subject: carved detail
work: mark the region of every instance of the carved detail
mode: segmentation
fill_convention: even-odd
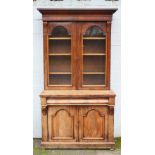
[[[115,103],[115,97],[110,97],[109,100],[109,105],[114,105]]]
[[[86,117],[89,113],[89,112],[93,111],[97,112],[99,116],[103,117],[104,115],[101,114],[98,110],[94,109],[89,109],[91,110],[88,110],[86,114],[82,116]]]
[[[70,117],[74,117],[69,113],[69,111],[65,109],[60,109],[57,111],[56,112],[53,116],[56,116],[60,111],[64,111],[67,112]]]
[[[47,114],[47,107],[46,106],[42,106],[42,114],[45,115]]]

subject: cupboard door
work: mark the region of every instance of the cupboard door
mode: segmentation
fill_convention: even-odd
[[[77,116],[78,116],[76,107],[72,106],[50,106],[48,110],[48,127],[49,137],[49,141],[77,141],[77,126],[78,121],[77,120]]]
[[[47,51],[47,55],[46,59],[47,63],[47,67],[44,69],[47,69],[47,84],[49,88],[57,88],[64,89],[69,88],[71,89],[75,87],[75,81],[74,77],[75,77],[74,73],[73,73],[75,69],[73,63],[75,58],[74,57],[75,52],[72,51],[74,51],[75,41],[75,30],[74,32],[75,27],[73,23],[67,22],[50,22],[48,25],[48,39],[47,44],[48,42]]]
[[[107,107],[101,106],[84,106],[79,109],[79,140],[82,141],[106,141],[107,139],[107,126],[108,121],[107,120],[108,118],[107,114],[108,110]]]
[[[81,79],[80,84],[81,88],[90,89],[97,89],[101,88],[101,89],[106,87],[107,69],[107,43],[106,24],[104,23],[97,22],[91,23],[93,22],[87,22],[89,23],[85,23],[81,24],[81,40],[80,44],[81,50],[80,49],[81,55],[81,77],[80,75]]]

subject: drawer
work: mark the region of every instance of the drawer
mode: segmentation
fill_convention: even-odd
[[[83,106],[88,105],[108,105],[109,101],[109,98],[97,99],[56,99],[48,98],[47,101],[47,105],[82,105],[80,106],[85,105]]]

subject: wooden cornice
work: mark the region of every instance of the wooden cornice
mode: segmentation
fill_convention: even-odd
[[[98,9],[94,8],[88,9],[60,9],[42,8],[38,8],[38,10],[43,16],[43,21],[108,21],[112,20],[112,17],[113,13],[117,11],[117,8],[109,9]]]

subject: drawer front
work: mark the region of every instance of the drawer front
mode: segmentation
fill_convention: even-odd
[[[82,141],[107,141],[107,137],[108,131],[107,129],[108,125],[108,107],[106,106],[81,106],[79,109],[79,140]]]
[[[77,116],[78,116],[76,107],[72,106],[49,106],[48,111],[48,125],[49,141],[77,141],[77,125],[78,121],[77,120]]]

